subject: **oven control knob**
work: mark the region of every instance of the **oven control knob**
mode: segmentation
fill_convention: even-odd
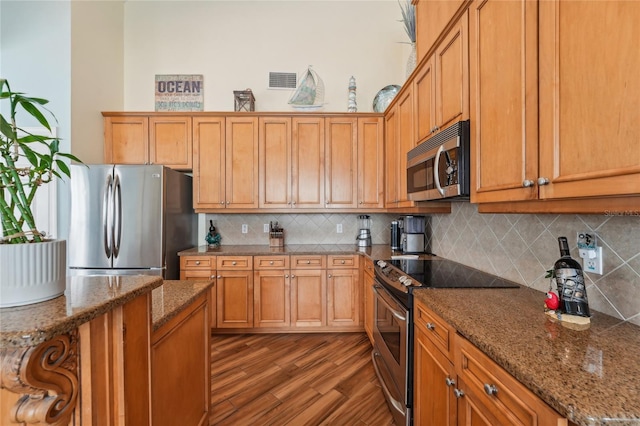
[[[387,265],[385,261],[381,260],[378,260],[377,263],[378,266],[382,268],[383,268]]]
[[[398,280],[400,283],[404,284],[405,280],[407,280],[407,277],[403,275],[399,277]]]
[[[412,285],[412,280],[408,278],[407,277],[403,283],[404,285],[408,287]]]

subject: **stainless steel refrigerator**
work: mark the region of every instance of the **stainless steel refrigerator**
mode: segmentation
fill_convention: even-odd
[[[195,246],[197,242],[197,218],[192,205],[192,177],[159,165],[71,165],[71,218],[68,248],[68,262],[71,275],[160,275],[167,279],[179,279],[179,263],[177,252]]]

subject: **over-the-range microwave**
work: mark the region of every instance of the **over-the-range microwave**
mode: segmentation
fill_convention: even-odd
[[[407,184],[408,198],[415,201],[438,200],[445,199],[456,200],[468,200],[470,192],[469,176],[470,172],[470,130],[469,119],[454,124],[422,142],[407,153]]]

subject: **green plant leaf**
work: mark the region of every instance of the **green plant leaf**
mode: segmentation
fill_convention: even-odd
[[[38,167],[38,158],[37,153],[32,150],[32,149],[25,145],[20,147],[27,159],[34,167]]]
[[[70,171],[66,163],[62,160],[56,160],[56,163],[58,167],[63,173],[69,177],[70,177]]]
[[[25,101],[21,101],[20,104],[24,109],[26,111],[32,116],[38,120],[41,125],[51,131],[50,125],[48,121],[44,115],[40,111],[40,110],[31,103]]]
[[[58,152],[57,155],[60,156],[67,158],[71,160],[79,163],[84,164],[81,160],[74,155],[73,154],[63,153]]]

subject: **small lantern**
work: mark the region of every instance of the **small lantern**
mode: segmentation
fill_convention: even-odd
[[[255,111],[255,99],[251,89],[247,89],[243,91],[234,91],[234,111]]]

